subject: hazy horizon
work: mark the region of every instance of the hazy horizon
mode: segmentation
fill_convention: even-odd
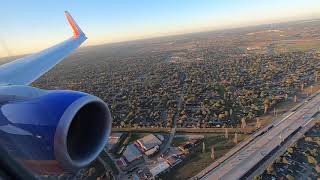
[[[0,20],[2,27],[0,34],[0,57],[14,56],[33,53],[51,46],[66,39],[72,35],[72,33],[63,15],[63,10],[67,8],[87,35],[88,39],[84,46],[88,46],[99,45],[168,36],[235,28],[301,20],[314,19],[320,18],[320,2],[314,0],[310,0],[306,2],[295,0],[294,1],[284,0],[278,2],[274,0],[254,2],[247,0],[242,0],[241,2],[223,1],[204,1],[200,4],[192,0],[187,3],[180,1],[173,2],[167,1],[162,3],[158,2],[150,2],[144,1],[140,4],[131,3],[124,0],[129,5],[119,1],[111,1],[107,3],[80,3],[62,2],[42,4],[36,1],[32,1],[29,3],[21,3],[3,2],[0,8],[5,15]],[[20,9],[37,4],[37,10],[33,10],[28,14],[21,12]],[[17,9],[16,13],[12,13],[11,7]]]

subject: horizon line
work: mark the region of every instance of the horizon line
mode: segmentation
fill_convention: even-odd
[[[302,17],[301,19],[295,20],[279,20],[276,22],[261,23],[255,24],[241,25],[233,27],[225,27],[202,30],[190,32],[186,32],[176,33],[165,35],[159,35],[151,36],[143,38],[139,38],[127,40],[120,41],[106,42],[81,46],[78,51],[82,49],[100,46],[110,45],[110,46],[119,44],[124,43],[132,43],[141,41],[145,41],[155,39],[164,38],[175,37],[194,34],[203,33],[204,33],[233,30],[253,27],[264,26],[275,24],[290,23],[303,21],[314,20],[320,20],[320,14],[315,17],[309,18],[311,17]],[[46,48],[36,51],[29,53],[25,53],[9,56],[0,56],[0,61],[7,58],[21,57],[31,55],[35,53],[40,52],[50,47],[46,47]]]
[[[319,13],[318,17],[309,18],[311,17],[302,18],[297,20],[280,20],[276,22],[261,23],[255,24],[241,25],[233,27],[225,27],[208,29],[204,30],[200,30],[191,32],[186,32],[176,33],[165,35],[159,35],[151,36],[143,38],[139,38],[127,40],[114,41],[110,42],[106,42],[94,44],[86,45],[79,48],[79,49],[89,47],[105,45],[109,45],[123,43],[129,43],[139,41],[149,40],[161,38],[171,37],[187,35],[202,33],[211,32],[226,31],[231,30],[248,28],[253,27],[263,26],[275,24],[290,23],[298,22],[302,21],[315,20],[319,20],[320,22],[320,15]]]

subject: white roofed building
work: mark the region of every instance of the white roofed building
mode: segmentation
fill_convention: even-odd
[[[163,143],[162,142],[159,138],[152,134],[150,134],[138,140],[137,141],[137,142],[139,145],[143,150],[143,151],[147,151],[157,146],[159,146]]]
[[[149,168],[151,174],[155,177],[156,177],[161,173],[167,171],[165,170],[169,170],[170,166],[166,161],[160,161],[160,162],[150,167]]]

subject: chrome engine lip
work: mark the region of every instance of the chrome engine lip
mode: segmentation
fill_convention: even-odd
[[[103,101],[97,97],[90,95],[82,97],[77,100],[70,105],[65,111],[62,116],[56,128],[56,131],[54,137],[54,154],[59,163],[66,169],[73,172],[79,169],[88,165],[97,158],[106,145],[108,141],[108,137],[110,136],[111,130],[112,120],[110,111],[107,104]],[[88,104],[95,102],[99,102],[105,105],[106,109],[106,117],[105,117],[107,121],[106,128],[102,141],[99,146],[95,152],[91,154],[89,158],[81,160],[73,160],[70,156],[68,152],[67,145],[67,137],[70,125],[77,112],[83,107]]]

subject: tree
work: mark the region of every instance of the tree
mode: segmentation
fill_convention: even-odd
[[[311,155],[314,157],[317,157],[318,156],[317,149],[311,149],[313,150],[309,150]]]
[[[319,172],[320,174],[320,165],[319,164],[314,168],[318,174]]]
[[[307,157],[308,163],[316,165],[317,164],[317,160],[313,157],[309,155],[307,155]]]
[[[224,120],[225,118],[225,114],[219,114],[218,118],[221,120]]]
[[[267,97],[267,99],[265,99],[263,103],[264,105],[264,112],[265,114],[268,110],[270,106],[270,101]]]
[[[296,179],[292,176],[288,174],[287,176],[286,174],[286,178],[289,180],[293,180]]]
[[[267,173],[271,175],[275,174],[274,173],[274,171],[273,164],[269,165],[266,169]]]
[[[290,155],[291,154],[293,153],[293,148],[291,147],[287,149],[287,151]]]
[[[254,176],[254,180],[262,180],[262,176]]]
[[[305,141],[310,142],[312,142],[312,138],[310,137],[305,137]]]
[[[287,164],[289,164],[288,160],[284,157],[282,159],[282,163]]]
[[[281,163],[281,157],[277,157],[279,158],[276,158],[275,163]]]
[[[180,113],[180,115],[185,115],[185,111],[183,109]]]

